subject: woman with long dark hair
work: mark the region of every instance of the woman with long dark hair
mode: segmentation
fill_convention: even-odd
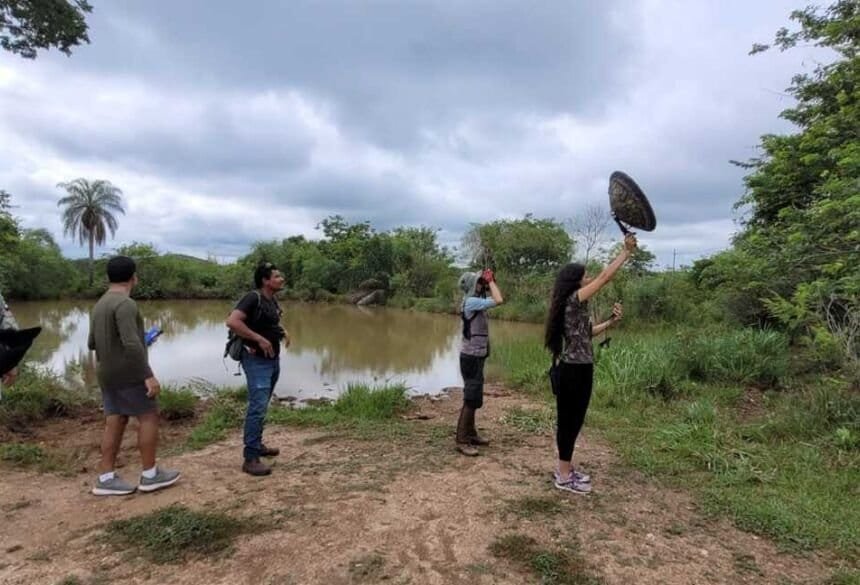
[[[591,489],[591,477],[573,468],[572,457],[575,443],[584,421],[592,392],[593,376],[593,352],[591,338],[610,327],[622,317],[622,306],[615,303],[612,319],[593,326],[588,311],[588,300],[604,287],[631,256],[637,247],[636,237],[629,233],[625,238],[623,247],[619,255],[594,278],[587,278],[585,266],[578,263],[567,264],[559,271],[554,285],[545,332],[545,344],[559,368],[559,382],[556,388],[558,468],[555,472],[555,486],[559,489],[575,493],[589,493]]]

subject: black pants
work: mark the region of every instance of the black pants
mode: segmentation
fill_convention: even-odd
[[[559,392],[556,396],[557,410],[557,445],[560,461],[571,461],[576,440],[583,425],[592,393],[593,377],[593,364],[569,364],[562,362],[560,365],[561,371]]]
[[[486,357],[478,357],[464,354],[460,354],[460,368],[464,383],[464,404],[474,409],[480,409],[483,403],[484,367]]]

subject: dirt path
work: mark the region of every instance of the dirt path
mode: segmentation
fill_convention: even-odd
[[[0,489],[0,584],[56,584],[74,575],[79,583],[340,584],[363,583],[422,584],[505,584],[540,583],[540,577],[529,568],[493,554],[491,544],[508,535],[530,537],[546,550],[576,550],[594,579],[570,582],[620,584],[655,584],[822,583],[828,574],[821,558],[783,555],[768,541],[740,531],[725,522],[703,519],[685,494],[663,489],[621,465],[608,447],[586,431],[576,456],[594,477],[595,493],[589,496],[565,495],[553,489],[548,477],[553,465],[551,436],[518,431],[501,420],[511,407],[536,408],[524,399],[497,391],[489,398],[478,423],[495,442],[481,457],[470,459],[454,454],[449,433],[454,423],[459,395],[438,402],[420,401],[419,410],[431,418],[408,422],[415,433],[381,440],[339,436],[320,430],[271,429],[266,441],[283,449],[272,477],[255,479],[239,473],[240,438],[236,435],[217,445],[170,459],[167,463],[183,470],[184,478],[176,487],[157,494],[102,500],[89,495],[90,474],[73,477],[4,471]],[[277,527],[239,538],[232,553],[196,559],[176,565],[158,565],[114,551],[97,538],[106,521],[147,512],[173,503],[280,521]],[[138,469],[131,464],[125,475],[133,478]]]

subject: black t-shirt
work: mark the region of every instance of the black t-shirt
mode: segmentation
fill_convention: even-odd
[[[246,316],[245,324],[253,331],[263,336],[273,345],[275,358],[280,354],[280,343],[284,335],[280,322],[282,312],[275,298],[270,299],[256,291],[250,291],[236,305],[235,309],[243,312]],[[258,351],[258,356],[263,357],[256,342],[248,340],[245,345]]]

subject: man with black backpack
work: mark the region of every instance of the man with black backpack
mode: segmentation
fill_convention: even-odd
[[[231,333],[226,351],[235,359],[239,359],[246,376],[248,391],[248,407],[244,427],[244,463],[241,470],[251,475],[262,476],[271,474],[271,468],[260,461],[260,457],[273,457],[279,454],[279,449],[265,446],[262,441],[263,427],[268,406],[280,372],[279,354],[281,341],[288,348],[290,343],[289,335],[280,323],[282,312],[275,296],[284,287],[285,279],[274,264],[266,262],[259,265],[254,272],[254,281],[256,289],[246,294],[237,304],[228,317],[226,324]]]

